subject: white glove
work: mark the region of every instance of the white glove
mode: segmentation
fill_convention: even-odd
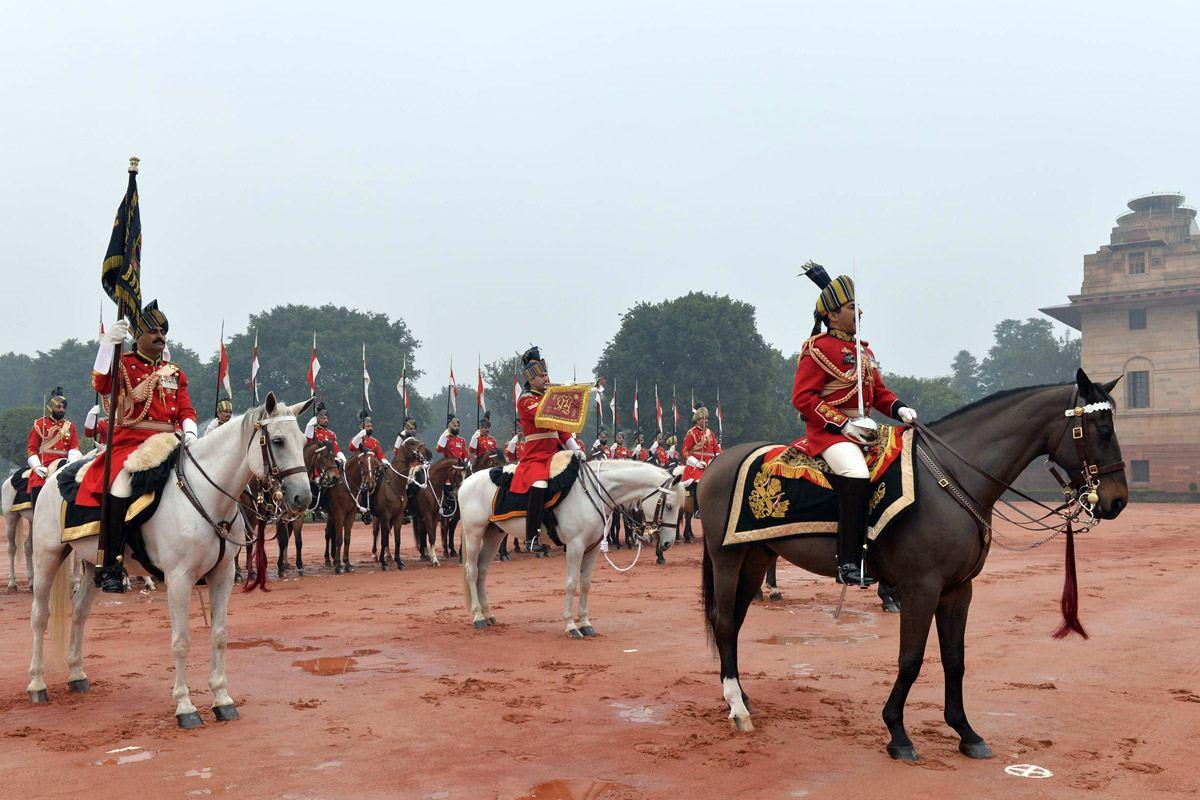
[[[44,479],[47,476],[48,472],[47,468],[40,464],[32,470],[40,477]]]
[[[346,458],[343,452],[339,451],[335,456],[335,460],[340,464],[344,464]]]
[[[306,425],[304,433],[307,439],[312,440],[317,423],[316,416],[310,419]]]
[[[869,420],[850,420],[845,423],[842,429],[842,433],[849,438],[861,444],[873,444],[878,438],[878,429],[869,424]]]
[[[36,469],[41,466],[41,462],[39,456],[32,454],[27,457],[27,465],[32,469]]]
[[[898,419],[903,423],[907,425],[917,421],[918,415],[915,409],[906,406],[899,409],[898,414]]]
[[[124,319],[119,319],[112,327],[104,333],[100,335],[100,344],[111,349],[123,343],[130,333],[130,325],[128,320]]]
[[[85,419],[85,428],[89,430],[94,430],[99,416],[100,406],[97,404],[90,409]]]
[[[693,456],[688,456],[685,461],[686,465],[695,468],[701,468],[701,461]]]
[[[183,432],[183,445],[189,445],[196,441],[198,437],[198,427],[194,419],[184,419],[181,424]]]
[[[357,449],[360,445],[367,432],[365,429],[361,429],[352,439],[350,443],[351,450]]]
[[[71,449],[68,453],[67,459],[69,463],[73,462],[81,458],[82,458],[82,453],[77,449]]]
[[[383,458],[382,460],[381,458],[381,463],[385,466],[389,466],[390,464],[389,460],[385,458]]]

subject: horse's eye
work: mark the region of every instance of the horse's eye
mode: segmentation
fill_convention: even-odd
[[[277,436],[272,439],[273,444],[280,446],[284,445],[284,440],[282,436]]]

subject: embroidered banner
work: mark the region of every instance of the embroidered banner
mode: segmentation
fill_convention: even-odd
[[[535,416],[535,424],[540,427],[571,433],[580,433],[586,425],[592,384],[574,384],[572,385],[551,386],[546,389]]]

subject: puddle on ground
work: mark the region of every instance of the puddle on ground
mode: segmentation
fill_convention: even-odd
[[[613,782],[576,778],[550,781],[533,787],[529,794],[525,795],[517,800],[603,800],[628,790],[627,786]]]
[[[122,748],[118,751],[110,751],[110,755],[103,759],[95,761],[93,765],[106,766],[120,765],[145,761],[150,760],[155,755],[154,751],[144,750],[138,747],[133,747],[129,748]]]
[[[786,635],[777,634],[765,639],[757,640],[761,643],[776,645],[816,645],[824,643],[842,644],[851,647],[855,647],[867,641],[878,639],[880,635],[867,633],[855,634],[805,634]]]
[[[813,667],[811,664],[802,662],[790,665],[791,669],[799,676],[811,676],[813,673]]]
[[[617,702],[610,703],[617,711],[617,716],[626,721],[641,724],[662,724],[657,717],[661,715],[662,707],[654,707],[640,704],[634,705],[629,705]]]
[[[320,676],[327,676],[340,675],[357,671],[357,660],[350,656],[340,656],[336,657],[324,657],[295,661],[291,665],[299,667],[309,674]]]
[[[268,647],[278,652],[310,652],[318,650],[318,647],[306,645],[285,645],[275,639],[259,638],[227,642],[227,648],[233,650],[248,649],[258,647]]]

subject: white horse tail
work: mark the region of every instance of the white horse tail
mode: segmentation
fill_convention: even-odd
[[[54,664],[65,667],[69,632],[72,615],[72,608],[70,584],[72,571],[65,560],[57,568],[51,590],[50,601],[50,614],[48,628],[51,644],[51,653]],[[85,569],[83,580],[88,580]]]

